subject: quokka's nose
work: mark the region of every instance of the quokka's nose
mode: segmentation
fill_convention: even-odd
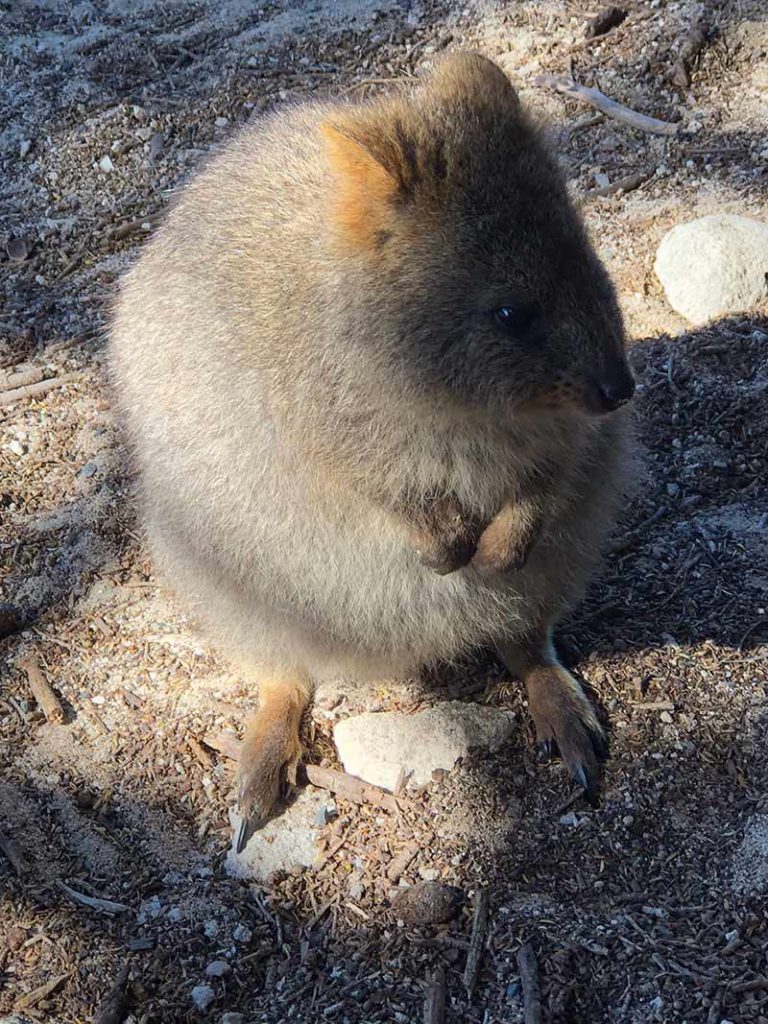
[[[601,379],[596,382],[600,403],[605,411],[612,411],[627,403],[633,396],[635,389],[635,380],[627,367],[622,367],[618,371],[612,374],[607,374]]]

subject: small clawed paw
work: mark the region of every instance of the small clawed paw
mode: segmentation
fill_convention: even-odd
[[[301,747],[297,736],[286,736],[283,731],[275,734],[263,736],[258,735],[250,742],[244,741],[237,781],[237,809],[241,819],[237,832],[235,846],[237,852],[242,853],[252,835],[268,821],[280,797],[283,781],[296,786],[297,770],[301,755]]]
[[[591,706],[574,680],[568,677],[568,682],[563,684],[558,699],[540,702],[540,708],[531,708],[537,731],[537,748],[543,760],[551,760],[559,754],[573,779],[584,791],[586,798],[593,806],[597,806],[600,781],[600,763],[607,758],[608,747],[604,732],[595,717]]]

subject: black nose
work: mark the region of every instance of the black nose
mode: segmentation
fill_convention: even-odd
[[[612,411],[627,403],[633,396],[635,389],[635,383],[630,371],[624,370],[615,376],[608,377],[597,382],[597,387],[601,404],[606,411]]]

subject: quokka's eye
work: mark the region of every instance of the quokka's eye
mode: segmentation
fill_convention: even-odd
[[[505,330],[511,332],[523,332],[532,326],[537,316],[537,310],[530,304],[519,303],[506,305],[497,308],[492,312],[496,323]]]

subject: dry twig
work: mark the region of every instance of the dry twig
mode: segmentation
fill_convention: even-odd
[[[66,716],[60,700],[45,677],[40,667],[39,659],[35,653],[31,653],[18,664],[27,676],[29,686],[36,701],[48,722],[63,723]]]
[[[525,1024],[541,1024],[542,1019],[541,993],[540,988],[537,962],[532,945],[529,941],[521,947],[517,955],[518,966],[520,973],[524,1004],[524,1015]]]
[[[5,391],[0,392],[0,407],[6,406],[25,399],[44,395],[50,391],[80,378],[80,373],[67,373],[35,383]]]
[[[71,977],[69,972],[57,976],[35,989],[18,999],[14,1005],[14,1010],[19,1010],[30,1009],[53,993],[57,989],[66,981]]]
[[[640,131],[672,137],[678,133],[679,125],[644,115],[613,100],[597,89],[583,86],[566,77],[549,74],[541,74],[534,80],[537,85],[557,91],[577,101],[591,106],[607,115]]]
[[[130,908],[127,905],[106,899],[102,898],[88,896],[75,890],[62,881],[57,880],[56,884],[67,896],[75,902],[92,909],[111,915],[116,915],[126,911]]]
[[[470,947],[463,977],[463,981],[470,999],[477,984],[482,959],[488,922],[490,895],[489,889],[485,888],[479,891],[476,898],[470,942]]]
[[[387,872],[387,877],[390,882],[396,884],[418,852],[419,848],[419,844],[412,842],[405,847],[393,858],[388,867]]]

